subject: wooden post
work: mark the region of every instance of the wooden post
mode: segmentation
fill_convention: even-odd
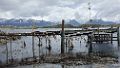
[[[38,37],[39,39],[39,44],[38,42],[39,50],[39,63],[40,61],[40,48],[41,44],[40,41],[41,41],[40,37]]]
[[[113,34],[111,32],[111,45],[113,42]]]
[[[120,42],[119,35],[119,27],[117,27],[117,36],[118,46],[120,46]]]
[[[61,54],[64,54],[64,20],[62,20],[62,25],[61,38]]]
[[[8,65],[8,47],[6,43],[6,62]]]
[[[34,47],[34,34],[35,22],[33,20],[32,27],[32,33],[33,31],[32,36],[32,45],[33,57],[35,59]]]
[[[90,43],[89,41],[89,45],[90,44],[89,50],[89,54],[93,53],[92,52],[92,35],[88,35]]]
[[[113,36],[112,32],[111,33],[111,43],[113,43]],[[111,25],[111,31],[112,31],[113,28]]]
[[[92,51],[92,37],[90,35],[90,54]]]
[[[13,62],[12,50],[12,38],[10,36],[10,49],[11,61]]]
[[[99,32],[100,30],[98,25],[98,41],[100,44],[100,36]]]
[[[67,48],[68,42],[68,38],[66,36],[66,51],[67,53]]]
[[[32,45],[33,57],[35,59],[34,47],[34,33],[33,31],[32,41]]]
[[[49,36],[48,41],[48,54],[51,55],[51,51],[52,47],[51,46],[51,41]]]
[[[48,41],[48,38],[49,37],[45,36],[46,40],[45,38],[46,46],[48,49],[48,43],[47,45]],[[47,55],[47,49],[46,51],[46,57]]]
[[[91,42],[90,41],[89,35],[87,35],[88,38],[87,43]],[[80,41],[80,43],[81,43],[81,42]]]
[[[98,25],[98,27],[98,34],[99,36],[99,32],[100,30]]]

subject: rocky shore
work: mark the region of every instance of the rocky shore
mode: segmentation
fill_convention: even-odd
[[[57,64],[72,65],[85,65],[94,63],[97,64],[109,64],[107,63],[112,64],[118,63],[118,58],[112,57],[103,57],[92,55],[86,55],[82,56],[84,55],[78,56],[64,55],[59,55],[55,56],[57,55],[45,56],[44,55],[39,57],[33,58],[25,58],[20,61],[14,60],[13,61],[6,64],[1,64],[0,67],[13,66],[26,65],[39,64],[48,63]]]

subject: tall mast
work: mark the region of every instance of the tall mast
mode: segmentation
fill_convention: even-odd
[[[89,21],[91,22],[92,21],[91,16],[91,0],[89,0],[88,4],[89,16]]]

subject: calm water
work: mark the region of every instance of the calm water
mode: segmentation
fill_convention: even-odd
[[[30,57],[34,56],[32,54],[32,37],[22,37],[20,40],[12,41],[12,53],[13,53],[12,55],[14,59],[18,59],[19,60],[26,57]],[[41,37],[42,45],[42,47],[40,48],[40,52],[41,56],[43,54],[47,55],[48,54],[60,54],[60,50],[61,42],[60,36],[49,36],[44,37]],[[84,68],[119,68],[120,66],[119,62],[118,64],[104,64],[106,65],[98,64],[83,65],[77,66],[72,65],[70,66],[58,64],[38,64],[33,65],[19,66],[14,68],[81,68],[79,67]],[[66,53],[79,53],[83,52],[84,53],[88,53],[89,49],[87,44],[86,41],[87,43],[86,39],[87,41],[87,36],[86,36],[82,35],[84,36],[78,37],[66,38],[71,40],[70,41],[70,42],[65,50]],[[113,44],[108,43],[100,44],[95,44],[94,42],[93,47],[93,52],[98,53],[96,52],[101,52],[115,56],[117,56],[119,59],[120,54],[118,53],[120,53],[119,48],[117,44],[118,43],[114,41]],[[6,47],[5,45],[1,45],[0,48],[0,62],[5,63],[6,59]],[[30,32],[33,30],[29,29],[1,29],[2,31],[9,32]],[[62,30],[58,28],[38,28],[40,29],[35,29],[35,30],[44,32],[45,31],[51,31]],[[39,53],[38,46],[38,37],[34,37],[35,41],[35,55],[37,56],[39,55],[38,51]],[[11,55],[10,44],[8,40],[7,47],[8,45],[8,49],[9,55],[8,53],[8,58],[11,59]],[[52,48],[51,51],[47,51],[49,50],[45,48],[48,47],[49,43],[50,44]],[[71,50],[69,49],[69,45],[74,45],[74,48]],[[24,42],[26,45],[26,47],[24,47]],[[47,42],[49,42],[48,39],[50,40],[50,43]],[[66,29],[68,30],[71,28]]]

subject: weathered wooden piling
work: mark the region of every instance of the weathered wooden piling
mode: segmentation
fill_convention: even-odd
[[[113,35],[112,31],[113,27],[111,25],[111,43],[113,43]]]
[[[34,47],[34,34],[33,32],[32,41],[32,47],[33,57],[35,60],[35,56]]]
[[[51,41],[49,37],[48,41],[48,45],[50,50],[51,50]]]
[[[35,60],[35,56],[34,47],[34,38],[35,34],[34,30],[35,26],[35,22],[33,22],[32,25],[32,47],[33,57]]]
[[[47,55],[48,43],[48,36],[45,36],[46,48],[46,55]]]
[[[46,47],[48,46],[48,37],[47,36],[45,37]]]
[[[8,47],[6,43],[6,62],[8,65]]]
[[[61,38],[61,54],[64,54],[64,20],[62,20],[62,25]]]
[[[113,42],[113,33],[111,33],[111,45]]]
[[[68,38],[66,38],[66,52],[67,52],[68,40]]]
[[[48,54],[51,55],[51,51],[52,47],[51,46],[51,41],[49,36],[48,43]]]
[[[119,27],[117,27],[117,36],[118,46],[120,46],[120,42],[119,33]]]
[[[40,61],[40,50],[41,42],[40,44],[41,40],[39,36],[38,38],[39,38],[38,48],[39,46],[39,63]]]
[[[98,25],[98,35],[100,32],[100,27]]]
[[[13,63],[13,58],[12,47],[12,38],[10,36],[10,52],[11,60]]]
[[[92,52],[92,35],[88,35],[89,43],[90,47],[89,45],[89,54],[93,53]]]

